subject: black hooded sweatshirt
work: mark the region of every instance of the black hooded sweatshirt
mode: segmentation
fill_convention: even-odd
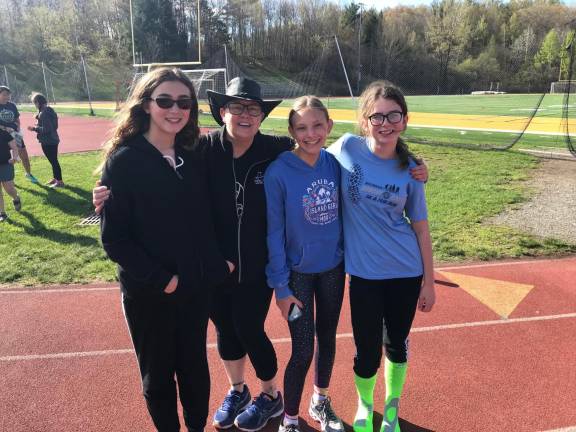
[[[207,196],[206,176],[197,155],[176,145],[176,163],[184,163],[175,170],[156,148],[140,135],[119,148],[107,161],[102,177],[102,184],[110,188],[111,193],[101,214],[101,236],[104,249],[110,258],[118,264],[118,274],[123,294],[133,298],[158,298],[169,297],[163,291],[173,275],[178,275],[179,280],[178,287],[171,297],[194,297],[206,294],[207,286],[221,282],[229,274],[228,267],[216,243]]]
[[[263,178],[266,168],[282,152],[292,150],[294,146],[293,141],[287,137],[274,136],[257,133],[251,146],[240,159],[247,157],[251,162],[246,168],[244,175],[240,174],[235,167],[232,144],[225,139],[225,126],[200,138],[196,149],[200,154],[207,168],[209,192],[216,235],[223,254],[226,259],[235,263],[238,282],[255,283],[266,283],[265,268],[268,258],[267,242],[266,201]],[[242,185],[243,196],[237,198],[236,181]]]

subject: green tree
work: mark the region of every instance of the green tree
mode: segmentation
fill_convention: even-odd
[[[557,32],[552,28],[547,34],[534,58],[534,64],[537,69],[550,68],[558,67],[560,62],[560,50],[561,46]]]

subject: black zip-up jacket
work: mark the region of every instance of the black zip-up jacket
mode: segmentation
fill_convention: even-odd
[[[217,238],[223,254],[226,259],[235,263],[238,282],[257,283],[266,283],[265,268],[268,258],[267,243],[266,202],[263,179],[266,168],[279,154],[292,149],[294,145],[291,138],[267,135],[258,132],[249,151],[256,155],[257,161],[249,169],[244,179],[237,179],[244,185],[244,203],[241,218],[237,215],[234,165],[232,144],[225,140],[225,126],[220,129],[201,137],[196,149],[200,153],[207,168],[208,179],[212,211]]]
[[[204,296],[210,285],[221,283],[229,274],[228,267],[216,243],[207,193],[206,176],[197,154],[176,146],[176,162],[184,164],[175,170],[157,149],[142,136],[138,136],[121,147],[108,159],[102,177],[102,184],[108,186],[111,192],[101,215],[101,236],[104,249],[110,258],[118,264],[118,273],[122,291],[129,297],[138,298],[188,297]],[[172,295],[162,292],[174,274],[179,278],[178,287]]]
[[[58,118],[56,112],[49,106],[44,106],[40,112],[36,116],[37,124],[34,130],[37,134],[37,138],[40,143],[44,145],[57,145],[60,141],[57,131],[58,127]]]

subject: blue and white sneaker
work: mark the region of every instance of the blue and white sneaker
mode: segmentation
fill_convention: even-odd
[[[217,428],[222,429],[230,428],[234,423],[235,418],[251,404],[251,395],[246,384],[242,392],[234,390],[229,391],[220,407],[217,410],[214,416],[212,425]]]
[[[278,396],[274,399],[262,392],[258,397],[254,399],[252,403],[246,410],[236,417],[234,423],[241,431],[252,432],[257,431],[263,428],[271,418],[277,417],[284,413],[283,397],[279,391]]]

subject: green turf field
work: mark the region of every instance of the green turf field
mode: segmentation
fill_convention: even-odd
[[[409,111],[415,112],[455,114],[513,116],[521,116],[530,114],[538,104],[542,94],[504,94],[500,95],[444,95],[406,96]],[[561,117],[564,95],[560,94],[546,94],[540,106],[539,115],[555,117]],[[323,102],[330,108],[356,110],[357,106],[357,98],[322,98]],[[293,102],[293,98],[282,102],[281,106],[290,107]],[[576,101],[570,105],[572,109],[576,108]]]

